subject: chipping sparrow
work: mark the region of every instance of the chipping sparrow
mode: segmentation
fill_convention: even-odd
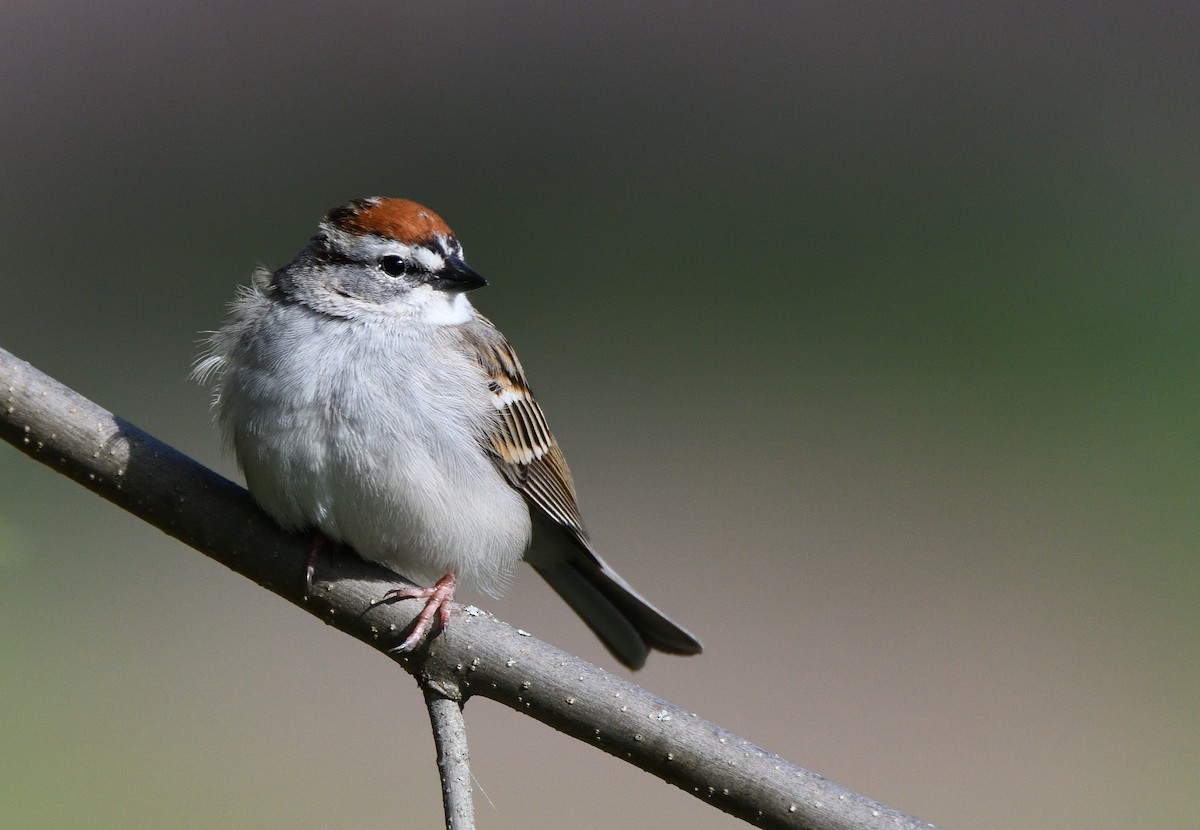
[[[583,527],[568,467],[528,386],[515,353],[496,328],[473,308],[465,293],[487,283],[464,262],[462,248],[449,227],[430,210],[404,199],[366,198],[329,211],[309,243],[290,264],[272,274],[262,269],[236,299],[229,322],[210,337],[208,353],[197,363],[197,377],[216,376],[216,418],[235,451],[253,497],[283,528],[315,530],[320,534],[428,588],[397,589],[389,597],[422,597],[427,603],[404,649],[419,645],[436,614],[444,626],[457,581],[496,595],[505,588],[522,557],[568,602],[623,664],[639,669],[651,648],[678,654],[700,653],[700,642],[649,604],[594,552]]]

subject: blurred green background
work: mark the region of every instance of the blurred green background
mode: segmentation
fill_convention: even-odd
[[[932,821],[958,828],[1187,826],[1200,808],[1200,556],[1197,359],[1200,355],[1200,15],[1195,4],[627,3],[90,4],[10,2],[0,9],[0,345],[197,458],[235,477],[209,421],[208,392],[187,380],[197,345],[256,263],[285,264],[327,208],[363,194],[410,196],[442,214],[492,285],[473,299],[514,341],[572,465],[593,536],[621,572],[706,641],[702,658],[654,658],[638,682],[842,784]],[[414,683],[383,659],[8,448],[0,447],[0,827],[27,828],[440,826],[440,805],[427,722]],[[492,703],[468,706],[481,827],[742,826],[688,796]],[[479,601],[503,618],[613,669],[612,660],[528,569],[503,601]]]

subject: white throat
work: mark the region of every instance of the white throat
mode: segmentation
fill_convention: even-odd
[[[433,296],[424,305],[422,311],[422,317],[425,322],[436,326],[455,325],[465,323],[472,317],[474,310],[465,293],[452,293],[435,291]]]

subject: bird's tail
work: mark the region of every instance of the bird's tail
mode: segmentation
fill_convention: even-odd
[[[642,668],[651,649],[673,654],[688,655],[701,653],[702,645],[694,636],[659,611],[638,593],[582,541],[562,535],[553,540],[550,551],[543,545],[534,545],[539,554],[527,557],[528,561],[561,597],[574,609],[620,662],[633,669]]]

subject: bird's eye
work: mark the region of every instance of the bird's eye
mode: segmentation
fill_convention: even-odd
[[[379,261],[379,267],[390,276],[397,277],[404,275],[408,270],[408,266],[406,262],[402,257],[394,255],[383,256]]]

